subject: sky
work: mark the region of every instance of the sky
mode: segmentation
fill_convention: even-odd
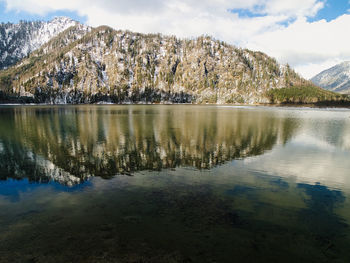
[[[236,46],[264,52],[275,58],[281,63],[290,65],[305,78],[310,78],[321,71],[341,62],[350,60],[350,36],[349,32],[350,22],[350,0],[166,0],[58,0],[0,0],[0,22],[11,22],[16,23],[20,20],[49,20],[57,16],[67,16],[91,26],[108,25],[116,29],[127,29],[133,31],[145,33],[160,33],[188,38],[196,37],[202,35],[208,35]]]

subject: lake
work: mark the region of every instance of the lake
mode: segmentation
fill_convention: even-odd
[[[329,109],[173,105],[86,105],[82,106],[0,106],[0,262],[309,262],[350,262],[350,109]]]

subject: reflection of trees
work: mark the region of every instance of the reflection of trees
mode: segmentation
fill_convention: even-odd
[[[7,164],[1,163],[1,169],[6,166],[6,170],[17,169],[25,171],[22,175],[17,176],[20,172],[10,171],[7,176],[19,177],[23,176],[38,180],[45,178],[58,178],[63,176],[74,177],[78,179],[84,179],[91,175],[109,177],[119,173],[130,173],[143,170],[160,170],[164,168],[172,168],[180,166],[191,166],[200,169],[207,169],[223,163],[229,160],[262,154],[273,147],[279,139],[285,143],[295,131],[295,125],[291,125],[288,119],[279,119],[272,117],[267,113],[256,111],[235,111],[223,109],[179,106],[175,107],[149,107],[145,106],[133,107],[81,107],[53,108],[18,108],[7,112],[6,117],[0,120],[7,128],[2,130],[0,137],[7,139],[2,141],[1,154],[7,158],[1,158],[1,162],[11,159]],[[34,167],[29,169],[24,167]]]
[[[72,175],[64,171],[64,169],[58,167],[48,160],[46,160],[40,156],[36,155],[29,151],[28,151],[20,145],[9,141],[3,141],[0,145],[0,180],[4,180],[11,178],[19,180],[19,179],[28,178],[29,181],[33,181],[37,182],[46,183],[52,180],[67,185],[73,185],[79,183],[81,180],[81,178]]]

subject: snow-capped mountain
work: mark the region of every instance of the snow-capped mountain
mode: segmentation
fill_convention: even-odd
[[[91,28],[66,18],[57,18],[49,23],[35,22],[24,22],[11,26],[3,24],[3,34],[2,41],[12,43],[4,53],[7,64],[2,67],[9,67],[0,71],[0,102],[51,103],[55,104],[112,102],[113,103],[240,103],[252,104],[259,103],[318,103],[324,101],[341,101],[347,99],[341,95],[317,87],[301,77],[287,65],[281,65],[274,59],[263,53],[242,49],[204,35],[193,39],[179,39],[173,36],[166,36],[159,34],[143,34],[113,29],[106,26]],[[21,62],[12,67],[8,66],[22,58]]]
[[[311,81],[317,85],[325,89],[345,94],[350,94],[350,61],[348,61],[337,65],[320,73],[312,78]]]
[[[48,22],[38,21],[30,22],[22,21],[17,24],[7,23],[0,24],[0,70],[13,65],[26,56],[46,43],[51,39],[68,28],[76,25],[79,23],[67,17],[57,17]]]
[[[200,37],[190,40],[184,40],[174,37],[157,34],[143,34],[127,31],[115,30],[106,26],[84,30],[79,34],[79,25],[66,30],[21,61],[18,65],[0,73],[0,89],[11,96],[17,94],[34,100],[41,103],[95,103],[101,101],[119,103],[161,103],[165,102],[186,103],[267,103],[268,99],[265,95],[270,89],[288,87],[294,83],[297,84],[306,82],[289,67],[278,64],[276,60],[260,52],[244,50],[209,37]]]

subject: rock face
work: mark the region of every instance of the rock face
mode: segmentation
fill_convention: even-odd
[[[160,103],[164,102],[187,103],[264,103],[269,101],[266,95],[269,90],[308,84],[308,82],[300,77],[288,66],[279,65],[276,60],[262,53],[238,48],[212,38],[204,36],[193,39],[179,39],[173,36],[165,36],[158,34],[142,34],[125,31],[117,31],[105,26],[90,28],[77,24],[61,33],[45,44],[16,66],[0,72],[0,89],[3,95],[20,96],[25,97],[31,102],[46,103],[92,103],[103,101],[118,103]]]
[[[53,21],[45,22],[40,21],[32,22],[21,21],[19,24],[5,23],[0,24],[0,69],[4,69],[13,65],[26,56],[43,45],[63,31],[70,27],[79,24],[77,22],[65,17],[57,17],[52,20]]]
[[[328,90],[345,94],[350,94],[350,61],[346,62],[344,62],[324,71],[320,73],[311,79],[312,82],[321,87]]]

